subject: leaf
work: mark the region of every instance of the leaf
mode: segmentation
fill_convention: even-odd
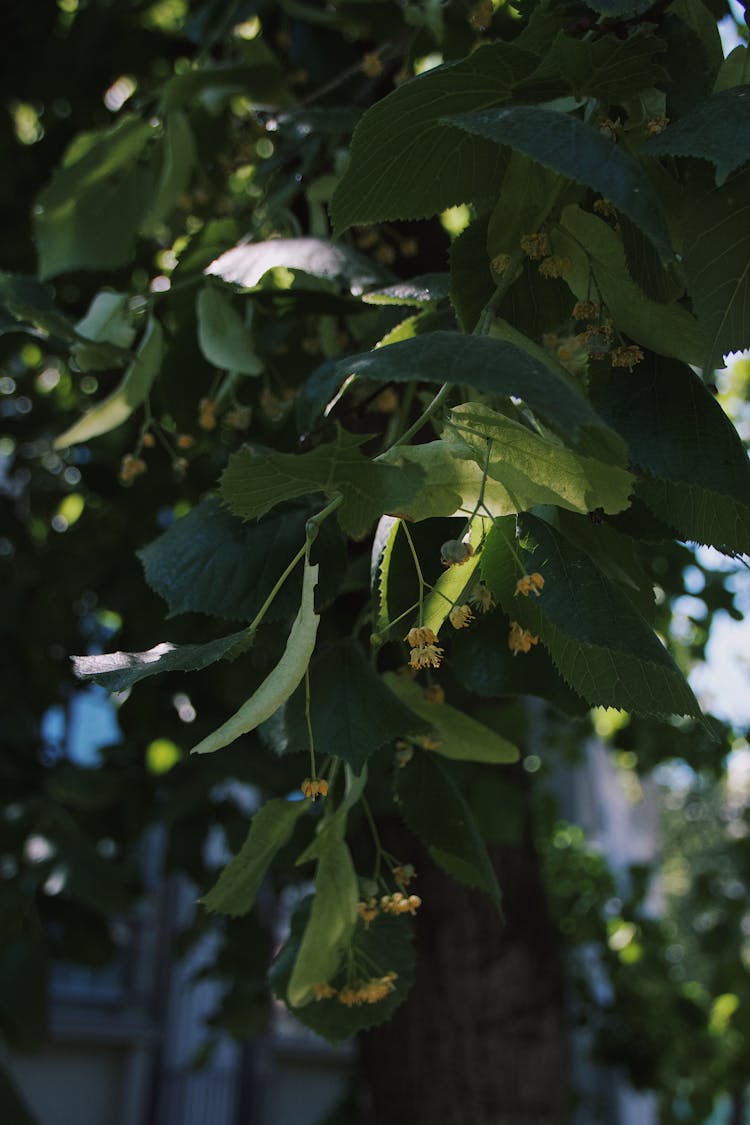
[[[708,372],[723,365],[723,357],[733,351],[746,348],[750,342],[750,188],[750,170],[736,175],[727,183],[694,202],[689,208],[684,222],[685,256],[684,265],[690,295],[707,341],[702,367]]]
[[[573,692],[558,673],[550,657],[541,645],[535,647],[521,659],[515,659],[508,646],[508,621],[505,616],[495,612],[478,618],[470,626],[457,632],[451,642],[451,668],[465,689],[483,698],[509,697],[522,695],[545,699],[564,712],[575,717],[588,714],[589,708],[577,693]]]
[[[135,238],[149,200],[150,186],[148,174],[135,163],[154,132],[153,125],[126,114],[111,129],[77,136],[48,185],[39,193],[33,212],[34,237],[39,251],[41,279],[46,279],[70,270],[115,268],[126,264],[132,256]]]
[[[349,813],[362,798],[368,777],[367,765],[363,765],[360,774],[355,774],[349,765],[345,765],[346,788],[344,796],[332,814],[329,804],[326,808],[326,815],[318,821],[315,838],[296,859],[295,866],[299,866],[319,858],[327,846],[327,838],[332,835],[338,839],[344,839],[348,820]]]
[[[596,508],[613,513],[628,507],[633,484],[633,476],[623,468],[575,453],[553,440],[541,436],[525,426],[478,403],[467,403],[452,410],[447,425],[456,434],[479,465],[487,464],[488,477],[500,483],[507,492],[510,503],[502,514],[527,510],[538,504],[551,504],[584,514]],[[492,443],[487,461],[487,441]]]
[[[447,121],[469,132],[517,150],[568,178],[598,191],[641,228],[665,260],[674,257],[659,199],[646,174],[636,160],[593,127],[570,115],[535,106],[514,106],[451,116]]]
[[[502,156],[480,140],[462,135],[443,120],[446,115],[498,104],[507,100],[514,83],[535,65],[536,57],[511,45],[498,43],[481,47],[467,58],[436,68],[404,84],[365,112],[353,134],[349,166],[335,193],[331,205],[335,238],[351,225],[398,219],[422,219],[454,204],[467,202],[489,193],[499,184],[504,164]]]
[[[17,331],[25,331],[28,324],[48,335],[55,336],[68,343],[75,339],[75,332],[69,319],[55,306],[53,298],[54,292],[51,286],[42,284],[33,277],[0,271],[0,308],[5,310],[0,318],[0,334]]]
[[[459,604],[465,599],[465,595],[470,586],[479,561],[477,550],[487,531],[489,521],[480,515],[474,518],[470,532],[469,541],[475,552],[469,559],[462,564],[445,569],[434,584],[431,590],[425,599],[422,611],[422,625],[437,634],[442,627],[453,605]]]
[[[445,703],[434,703],[427,700],[420,685],[411,680],[393,673],[386,673],[383,678],[393,692],[434,730],[437,743],[435,752],[449,759],[497,764],[509,764],[519,760],[519,752],[516,746],[469,715]]]
[[[682,296],[685,288],[684,282],[679,281],[673,272],[665,270],[653,246],[638,228],[625,215],[619,215],[620,233],[629,275],[647,297],[652,300],[664,304]]]
[[[500,195],[490,218],[487,233],[487,253],[491,259],[506,253],[512,260],[507,270],[517,270],[523,256],[520,243],[523,236],[540,230],[549,213],[555,204],[565,182],[557,173],[518,151],[513,151],[510,156]]]
[[[162,642],[143,652],[131,653],[119,651],[105,654],[72,657],[73,671],[78,678],[98,684],[111,692],[122,692],[141,680],[163,672],[200,670],[219,660],[233,657],[237,648],[250,639],[247,630],[240,631],[203,644],[175,645],[169,642]]]
[[[750,85],[750,52],[746,46],[738,44],[724,60],[718,72],[714,89],[714,93],[735,87]]]
[[[716,185],[723,185],[731,173],[750,158],[750,84],[721,90],[696,105],[661,133],[648,138],[643,144],[641,151],[649,156],[689,156],[711,161],[716,167]]]
[[[207,361],[217,367],[247,375],[259,375],[263,369],[262,363],[254,351],[253,331],[244,322],[230,301],[213,285],[209,284],[200,291],[197,298],[196,309],[198,324],[198,338],[201,351]]]
[[[415,965],[411,928],[407,919],[393,917],[380,913],[366,929],[360,922],[355,929],[352,944],[352,953],[356,963],[369,965],[373,974],[383,975],[387,972],[395,972],[394,990],[382,1000],[374,1004],[345,1006],[336,998],[322,999],[294,1010],[295,1019],[334,1045],[362,1031],[385,1022],[405,999],[412,985]],[[309,907],[309,899],[296,911],[292,921],[291,934],[270,970],[269,977],[274,994],[281,1000],[286,998],[290,974]],[[341,972],[331,980],[336,988],[346,987],[346,974]]]
[[[181,194],[187,191],[197,159],[196,142],[187,115],[179,109],[174,109],[166,114],[164,135],[161,145],[161,164],[153,198],[148,212],[144,218],[141,229],[144,234],[154,235],[170,217]]]
[[[427,306],[433,305],[448,297],[450,292],[450,277],[445,273],[429,273],[379,289],[371,290],[363,295],[363,301],[368,304],[385,305],[404,305]]]
[[[586,0],[586,6],[603,15],[614,17],[639,15],[652,6],[649,0]]]
[[[269,801],[253,816],[249,833],[240,851],[222,871],[217,882],[201,900],[207,911],[236,917],[249,913],[266,872],[278,852],[290,839],[300,816],[308,811],[311,802],[307,800],[290,801],[278,798]]]
[[[482,578],[510,618],[542,639],[562,678],[592,706],[613,707],[661,717],[673,714],[700,715],[700,709],[685,679],[656,635],[618,586],[608,580],[592,561],[541,520],[527,514],[520,518],[521,546],[513,545],[514,529],[509,521],[495,523],[482,552]],[[540,572],[546,582],[539,598],[515,596],[515,583],[522,569],[527,573]]]
[[[451,242],[450,255],[451,302],[461,327],[465,332],[472,332],[476,326],[482,312],[494,294],[496,287],[491,272],[487,246],[489,216],[485,215],[472,222]]]
[[[244,524],[221,506],[216,497],[208,497],[169,527],[162,535],[138,552],[148,584],[167,602],[170,617],[181,613],[198,612],[232,620],[248,621],[255,617],[280,575],[291,562],[305,540],[305,524],[314,512],[307,504],[286,505],[260,521]],[[325,604],[336,591],[345,563],[345,554],[342,537],[333,520],[324,521],[312,551],[313,560],[322,563],[322,575],[316,594],[319,604]],[[301,578],[298,571],[288,578],[263,620],[272,622],[286,619],[294,614],[300,598]]]
[[[433,858],[455,878],[468,885],[478,887],[486,892],[500,912],[500,890],[494,870],[470,808],[452,779],[433,752],[417,751],[406,765],[397,769],[395,781],[395,796],[398,809],[409,828],[424,842]]]
[[[55,440],[54,448],[59,449],[90,440],[116,428],[125,422],[130,416],[148,397],[152,384],[160,369],[163,352],[163,335],[161,324],[151,315],[135,356],[117,388],[108,396],[85,413],[78,421]]]
[[[608,433],[585,397],[570,379],[561,377],[549,366],[514,345],[487,337],[474,336],[445,331],[435,331],[370,352],[324,363],[308,380],[298,396],[299,418],[303,429],[310,429],[322,405],[326,403],[349,374],[376,381],[446,383],[467,385],[490,394],[523,398],[534,411],[570,445],[582,440],[587,430]]]
[[[292,1008],[301,1007],[312,1000],[314,985],[328,981],[337,973],[344,953],[351,941],[357,919],[358,885],[350,853],[344,841],[329,833],[317,864],[314,896],[309,920],[303,934],[287,988],[287,1001]]]
[[[685,538],[732,552],[750,553],[750,466],[743,444],[730,420],[699,378],[684,364],[648,358],[625,378],[598,371],[592,383],[592,397],[602,413],[629,443],[631,461],[645,474],[639,479],[637,493],[651,509]]]
[[[684,308],[675,302],[663,303],[650,300],[632,280],[627,266],[623,244],[607,223],[575,206],[569,206],[563,213],[561,227],[552,234],[555,252],[567,258],[571,264],[564,272],[565,281],[579,300],[595,299],[599,294],[619,330],[651,350],[692,363],[699,363],[706,347],[699,322]]]
[[[306,560],[305,565],[301,606],[290,632],[284,652],[279,662],[257,689],[232,717],[194,747],[190,753],[209,753],[228,745],[240,736],[253,730],[272,715],[286,700],[300,683],[308,666],[314,650],[319,618],[314,609],[314,589],[318,574],[318,565],[310,565]]]
[[[334,442],[325,444],[307,454],[288,454],[248,446],[231,457],[221,479],[221,494],[228,507],[243,518],[262,516],[282,500],[322,491],[329,497],[341,493],[344,500],[337,513],[342,527],[353,538],[363,536],[381,514],[398,510],[419,486],[421,476],[418,470],[405,471],[372,461],[360,453],[359,446],[367,439],[366,435],[353,435],[339,428]]]
[[[404,736],[427,733],[428,727],[387,688],[380,677],[369,667],[358,645],[351,641],[342,641],[328,648],[312,664],[310,670],[310,716],[318,754],[330,754],[342,759],[358,773],[369,758],[384,745]],[[306,750],[308,745],[304,693],[301,689],[286,703],[282,734],[274,739],[274,747],[279,754]]]
[[[279,267],[300,271],[313,277],[327,279],[356,295],[360,295],[364,289],[383,284],[388,276],[384,270],[361,253],[348,246],[334,246],[323,238],[273,239],[257,243],[241,243],[220,255],[206,267],[206,273],[220,278],[224,281],[248,289],[256,287],[267,272]]]
[[[137,330],[129,314],[129,297],[125,294],[102,290],[94,298],[86,314],[74,327],[79,339],[74,344],[70,351],[81,371],[105,370],[114,366],[122,366],[129,357],[127,352],[135,337]]]
[[[665,43],[639,29],[624,38],[613,35],[603,35],[595,40],[574,38],[561,30],[548,46],[539,67],[515,89],[517,100],[552,99],[569,93],[578,99],[591,97],[605,103],[621,103],[645,88],[663,85],[669,78],[654,58],[665,50]]]

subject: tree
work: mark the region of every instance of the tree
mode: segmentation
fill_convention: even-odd
[[[11,405],[19,432],[5,451],[33,463],[16,478],[17,552],[26,560],[4,589],[25,656],[10,673],[8,850],[18,868],[3,890],[11,907],[5,973],[40,980],[45,952],[105,959],[110,948],[106,918],[138,893],[134,868],[96,852],[102,832],[126,855],[149,818],[170,823],[170,860],[206,889],[197,931],[226,916],[219,971],[232,982],[219,1019],[239,1036],[263,1027],[267,935],[253,907],[262,880],[316,880],[270,973],[270,986],[303,1022],[334,1041],[379,1024],[362,1042],[377,1120],[563,1121],[566,1112],[563,949],[592,940],[607,948],[608,874],[579,840],[565,874],[555,867],[554,821],[528,767],[542,724],[560,744],[585,738],[592,706],[634,715],[625,735],[646,766],[675,755],[718,762],[726,732],[702,713],[685,677],[689,657],[662,644],[692,541],[738,556],[750,550],[750,472],[745,451],[710,382],[724,355],[747,345],[747,48],[723,60],[716,24],[724,4],[550,4],[248,4],[226,3],[41,6],[72,58],[106,39],[112,47],[60,97],[46,70],[13,71],[14,176],[13,199],[35,184],[31,226],[21,211],[0,281]],[[58,658],[73,651],[78,681],[133,694],[119,711],[125,739],[94,773],[40,755],[40,714],[72,686]],[[643,1033],[589,1002],[588,1018],[638,1083],[662,1086],[666,1117],[690,1056],[654,1032],[644,1064]],[[640,880],[616,924],[641,928],[648,954],[636,980],[616,941],[605,956],[624,1011],[661,972],[665,935],[639,917]],[[229,777],[251,782],[266,799],[249,826],[230,802],[205,800],[213,782]],[[212,888],[196,827],[221,822],[236,856]],[[694,1111],[737,1080],[735,1051],[711,1036],[720,1078],[694,1091]],[[5,1032],[19,1043],[35,1040],[22,993],[3,1010]],[[58,582],[30,631],[23,599],[53,567]],[[188,683],[196,727],[192,758],[170,698]],[[707,989],[681,1000],[700,1023],[717,999]],[[22,852],[34,832],[55,848],[32,868]],[[711,582],[711,609],[733,604],[723,584]],[[37,44],[19,7],[17,43]],[[121,625],[125,651],[100,653]],[[147,594],[131,555],[136,548],[156,601]],[[65,868],[63,892],[51,894],[48,880]],[[161,633],[162,601],[178,620]],[[114,804],[127,777],[134,799]],[[35,718],[23,699],[32,676]]]

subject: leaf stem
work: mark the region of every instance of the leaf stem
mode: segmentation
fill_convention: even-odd
[[[425,582],[416,550],[410,533],[403,519],[400,524],[406,536],[414,562],[419,584],[419,621],[420,627],[423,623],[423,611]]]
[[[310,694],[309,665],[305,671],[305,716],[308,734],[310,761],[310,776],[312,781],[316,781],[316,766],[313,731],[312,727],[310,709]]]
[[[379,881],[380,873],[381,859],[384,853],[379,833],[367,798],[363,795],[361,798],[361,804],[371,832],[376,851],[375,863],[373,877],[375,881]]]

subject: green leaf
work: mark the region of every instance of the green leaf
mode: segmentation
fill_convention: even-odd
[[[0,334],[17,331],[24,331],[29,326],[67,342],[75,340],[75,331],[69,319],[55,306],[53,298],[54,292],[51,286],[42,284],[34,278],[6,272],[0,272],[0,307],[3,311],[0,321]]]
[[[606,436],[607,431],[585,397],[570,378],[564,378],[548,365],[514,345],[487,337],[474,336],[445,331],[435,331],[370,352],[324,363],[309,379],[298,396],[301,426],[310,429],[321,408],[350,373],[376,381],[444,383],[467,385],[490,394],[523,398],[532,410],[569,444],[574,444],[592,430]]]
[[[131,415],[148,397],[152,384],[160,369],[163,352],[163,335],[161,324],[151,315],[135,356],[118,387],[108,396],[85,413],[83,417],[55,440],[54,449],[60,449],[89,440],[108,432],[124,423]]]
[[[75,326],[75,331],[80,338],[71,349],[71,353],[81,371],[104,370],[113,366],[122,366],[129,357],[127,353],[135,337],[137,330],[129,314],[129,297],[125,294],[102,290],[94,298],[86,314]]]
[[[447,771],[431,751],[417,751],[406,765],[397,769],[395,781],[396,803],[405,822],[426,845],[432,857],[455,878],[468,885],[478,887],[486,892],[500,912],[500,890],[494,870],[470,808]]]
[[[514,106],[452,116],[446,120],[465,130],[521,152],[549,168],[600,193],[608,199],[642,229],[665,260],[674,257],[659,199],[646,174],[636,160],[593,127],[570,115],[535,106]]]
[[[162,535],[138,552],[148,584],[167,602],[170,617],[181,613],[199,612],[231,620],[249,621],[256,615],[278,579],[305,541],[305,523],[315,511],[307,504],[285,505],[259,522],[245,524],[223,508],[215,497],[209,497],[171,525]],[[319,603],[324,604],[336,591],[345,562],[342,537],[333,520],[324,521],[312,552],[313,561],[322,562],[322,575],[317,592]],[[293,616],[300,598],[301,578],[298,571],[286,581],[263,620],[274,622]]]
[[[467,628],[462,629],[452,638],[450,658],[451,666],[463,688],[483,698],[494,698],[523,695],[545,699],[567,714],[577,717],[588,713],[589,707],[577,693],[573,692],[558,673],[550,657],[541,645],[535,647],[521,659],[515,659],[508,646],[508,619],[495,611],[487,615],[481,615]]]
[[[683,676],[661,642],[624,593],[599,570],[592,561],[541,520],[526,514],[520,518],[521,546],[514,544],[514,529],[510,520],[494,524],[482,553],[482,577],[510,618],[541,638],[563,679],[590,704],[662,717],[672,714],[700,715],[698,704]],[[546,582],[539,598],[515,596],[515,584],[521,573],[521,566],[526,573],[540,572]]]
[[[368,665],[358,645],[351,641],[342,641],[330,647],[313,662],[310,669],[310,716],[317,750],[320,755],[330,754],[342,759],[358,772],[369,758],[384,745],[400,737],[427,733],[428,729],[383,683],[381,679]],[[306,750],[308,745],[304,693],[301,689],[286,703],[282,731],[275,734],[273,741],[276,752],[285,753]]]
[[[626,39],[607,34],[595,39],[573,38],[561,30],[550,44],[538,68],[515,89],[517,100],[552,99],[569,93],[578,99],[591,97],[605,103],[620,103],[634,96],[642,89],[665,84],[669,77],[655,61],[655,56],[665,51],[665,43],[636,29]]]
[[[243,320],[229,299],[221,293],[215,285],[209,284],[201,290],[197,297],[196,308],[198,324],[198,338],[201,351],[207,361],[217,367],[247,375],[259,375],[263,369],[262,363],[254,351],[254,341],[251,329]]]
[[[518,151],[512,151],[500,195],[490,218],[487,233],[487,251],[491,259],[506,253],[511,259],[509,270],[517,269],[522,257],[520,242],[523,236],[540,230],[550,211],[555,204],[565,182],[557,173]]]
[[[613,513],[628,507],[633,484],[632,475],[624,469],[568,450],[558,442],[540,435],[523,425],[478,403],[466,403],[452,410],[447,423],[449,432],[453,431],[479,466],[486,463],[488,477],[506,489],[509,503],[501,514],[524,511],[538,504],[551,504],[584,514],[596,508]],[[488,441],[491,445],[487,462]]]
[[[306,237],[290,239],[273,239],[257,243],[241,243],[220,255],[205,269],[207,274],[219,277],[225,282],[249,289],[256,288],[268,272],[279,267],[301,272],[315,278],[328,280],[356,295],[375,285],[381,285],[390,278],[387,272],[355,249],[344,245],[335,246],[323,238]]]
[[[648,349],[692,363],[699,363],[706,348],[700,324],[685,308],[673,301],[667,304],[650,300],[633,281],[628,270],[623,244],[607,223],[575,206],[569,206],[564,210],[561,227],[553,233],[553,245],[556,253],[568,259],[571,264],[563,276],[578,300],[596,299],[599,294],[619,330]]]
[[[317,565],[311,565],[305,561],[302,598],[298,614],[294,621],[281,659],[257,689],[235,714],[193,748],[190,753],[209,753],[226,746],[242,735],[255,729],[275,712],[289,697],[301,681],[309,664],[315,645],[319,620],[314,608],[314,591],[319,569]]]
[[[153,199],[141,227],[142,233],[154,235],[170,217],[181,194],[187,191],[197,159],[196,143],[188,118],[182,110],[174,109],[166,115],[164,135],[161,146],[161,162]]]
[[[337,974],[344,953],[351,941],[357,919],[358,884],[349,849],[343,841],[332,834],[327,834],[316,869],[315,891],[309,920],[305,928],[287,986],[287,1001],[292,1008],[302,1007],[313,999],[313,989],[316,984],[327,982]]]
[[[402,281],[384,288],[372,290],[364,294],[363,301],[368,304],[385,305],[431,306],[448,297],[450,292],[450,279],[447,273],[431,273],[418,276],[407,281]]]
[[[322,445],[309,453],[297,455],[247,447],[232,456],[221,478],[221,495],[232,512],[246,518],[261,516],[283,500],[321,491],[330,496],[343,494],[343,502],[338,511],[340,525],[352,537],[362,537],[382,513],[397,511],[419,487],[421,475],[416,468],[405,472],[384,464],[371,461],[360,453],[359,446],[367,439],[365,435],[354,435],[339,429],[334,442]],[[393,345],[384,352],[403,345]]]
[[[371,973],[383,975],[387,972],[395,972],[394,990],[382,1000],[374,1004],[345,1006],[335,997],[315,1002],[294,1010],[295,1019],[335,1045],[366,1029],[385,1022],[405,999],[412,985],[415,963],[410,924],[406,919],[380,914],[366,927],[360,923],[356,927],[351,947],[355,963],[371,966]],[[309,899],[296,911],[292,921],[291,934],[270,970],[269,977],[274,994],[279,999],[286,999],[290,974],[299,946],[300,937],[309,911]],[[341,972],[332,979],[332,985],[338,989],[347,985],[346,972]]]
[[[169,642],[163,642],[146,651],[133,653],[120,651],[98,655],[73,657],[73,671],[78,678],[101,685],[111,692],[124,691],[143,679],[164,672],[200,670],[219,660],[233,657],[239,647],[250,640],[247,629],[203,644],[175,645]]]
[[[259,888],[267,870],[279,850],[290,840],[299,817],[308,811],[311,802],[307,800],[294,801],[278,798],[269,801],[253,816],[249,833],[240,851],[222,871],[217,882],[201,900],[208,912],[225,914],[235,917],[247,914],[252,908]]]
[[[685,256],[684,265],[689,291],[695,310],[703,328],[707,343],[702,365],[707,372],[723,365],[723,357],[733,351],[744,349],[750,344],[750,208],[746,205],[750,188],[750,170],[736,175],[727,183],[694,202],[689,208],[684,223]]]
[[[79,135],[70,147],[48,186],[39,194],[33,212],[34,234],[40,256],[40,276],[44,279],[75,269],[107,269],[125,265],[132,257],[135,238],[151,192],[148,173],[135,163],[154,132],[153,125],[126,114],[115,126],[104,131]]]
[[[653,511],[685,538],[732,552],[750,553],[750,466],[743,444],[730,420],[700,379],[685,365],[648,358],[625,377],[597,370],[592,386],[592,397],[601,412],[629,443],[631,461],[645,474],[639,479],[637,493]]]
[[[716,184],[721,187],[735,169],[750,159],[750,84],[722,90],[694,106],[683,116],[671,124],[661,133],[647,139],[642,146],[642,152],[651,156],[691,156],[711,161],[716,167]]]
[[[411,680],[393,673],[386,673],[383,679],[404,704],[424,720],[435,731],[435,738],[439,743],[434,752],[450,759],[497,764],[509,764],[519,760],[519,752],[516,746],[464,712],[456,709],[446,703],[434,703],[427,700],[420,685]]]
[[[445,569],[434,584],[426,598],[422,610],[422,625],[437,634],[442,627],[453,605],[462,603],[470,586],[479,561],[477,550],[487,531],[489,522],[485,517],[474,517],[470,532],[469,541],[474,550],[474,554],[462,564]]]
[[[483,310],[494,294],[496,287],[492,275],[487,247],[489,215],[485,215],[472,222],[452,241],[450,249],[450,277],[451,301],[461,328],[466,332],[473,331]]]
[[[714,93],[735,87],[750,85],[750,52],[746,46],[739,45],[725,58],[718,72],[714,89]]]
[[[672,270],[665,270],[653,246],[638,228],[624,215],[619,215],[620,233],[629,275],[647,297],[662,304],[683,296],[685,287]]]
[[[434,69],[404,84],[366,111],[353,134],[349,166],[331,202],[335,238],[351,225],[398,219],[422,219],[454,204],[471,201],[492,192],[499,184],[504,164],[502,155],[480,140],[462,135],[441,120],[450,114],[497,105],[507,100],[514,83],[534,66],[536,57],[511,45],[498,43],[478,48],[470,57]]]
[[[345,794],[333,813],[327,804],[325,816],[317,823],[315,838],[296,859],[295,866],[299,866],[319,858],[327,846],[327,838],[331,835],[340,840],[345,838],[349,813],[362,798],[368,777],[367,765],[363,765],[360,773],[356,775],[348,764],[345,767],[346,787]]]

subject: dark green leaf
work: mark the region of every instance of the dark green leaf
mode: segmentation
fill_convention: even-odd
[[[685,287],[671,273],[665,270],[653,246],[638,228],[624,214],[619,217],[620,230],[625,257],[629,274],[648,298],[663,304],[682,296]]]
[[[343,641],[327,649],[310,667],[310,714],[317,751],[320,755],[331,754],[345,761],[358,772],[370,756],[384,745],[400,737],[429,732],[429,725],[413,713],[367,664],[358,646],[353,641]],[[305,717],[304,691],[300,688],[286,704],[283,722],[274,728],[273,747],[280,753],[307,750],[308,735]]]
[[[521,238],[525,235],[539,231],[557,200],[565,182],[557,173],[518,151],[513,151],[510,157],[500,195],[490,218],[487,234],[487,252],[492,260],[499,255],[507,255],[511,260],[508,270],[516,271],[522,259]]]
[[[105,370],[114,366],[123,366],[129,357],[127,350],[132,344],[137,330],[129,313],[129,297],[125,294],[102,290],[94,298],[86,314],[75,326],[75,331],[80,338],[71,349],[71,353],[81,371],[96,370]]]
[[[701,365],[708,372],[723,365],[723,357],[732,351],[744,349],[750,344],[750,208],[747,201],[750,195],[750,172],[746,171],[735,176],[727,183],[694,202],[688,210],[684,225],[685,247],[685,271],[690,295],[707,340],[706,353]]]
[[[380,913],[366,929],[360,921],[355,930],[352,946],[355,963],[370,965],[372,975],[383,975],[387,972],[395,972],[394,991],[376,1004],[345,1006],[336,997],[316,1001],[294,1011],[295,1018],[331,1043],[336,1044],[390,1018],[395,1010],[405,999],[412,984],[415,964],[411,928],[407,920]],[[298,950],[300,937],[308,915],[310,902],[306,900],[293,916],[291,933],[270,970],[269,977],[274,995],[285,1001],[292,966]],[[346,972],[341,972],[330,982],[338,989],[347,986]]]
[[[512,106],[450,116],[447,121],[469,132],[517,150],[568,178],[598,191],[641,228],[664,258],[673,258],[669,234],[658,197],[641,166],[627,153],[593,127],[570,115],[535,106]]]
[[[347,376],[353,374],[376,381],[447,383],[467,385],[490,394],[522,397],[537,414],[568,443],[582,438],[585,431],[597,431],[606,436],[606,429],[586,399],[571,380],[565,379],[544,363],[517,347],[499,340],[444,331],[437,331],[360,355],[330,361],[319,368],[308,381],[298,397],[301,424],[306,427],[312,425],[320,410]]]
[[[177,204],[179,196],[188,189],[197,157],[195,140],[187,115],[179,109],[167,113],[160,155],[160,167],[154,196],[142,225],[142,233],[154,235],[170,217]]]
[[[494,293],[496,287],[491,272],[487,244],[489,215],[485,215],[473,222],[452,242],[450,250],[450,290],[451,302],[462,329],[466,332],[473,331],[483,310]]]
[[[164,335],[159,321],[151,315],[135,356],[120,383],[111,394],[93,407],[54,441],[54,448],[59,449],[90,440],[122,425],[147,398],[153,383],[161,367]]]
[[[592,385],[592,396],[599,410],[629,443],[631,461],[646,474],[639,480],[637,492],[656,513],[686,539],[709,544],[731,552],[750,553],[750,464],[737,432],[716,400],[687,366],[649,357],[625,377],[598,371]]]
[[[306,505],[286,505],[261,521],[245,524],[221,507],[217,499],[207,498],[167,529],[160,537],[138,552],[148,583],[168,604],[169,616],[189,612],[200,612],[231,620],[249,621],[255,616],[281,574],[304,543],[306,522],[313,511]],[[324,522],[313,550],[313,558],[323,561],[317,596],[319,603],[325,603],[337,587],[344,563],[341,535],[333,520]],[[279,621],[294,615],[300,602],[301,568],[288,579],[267,612],[266,621]]]
[[[253,817],[248,835],[240,851],[223,870],[217,882],[201,900],[208,911],[216,913],[227,914],[234,917],[246,914],[252,909],[258,890],[269,866],[278,852],[290,839],[298,819],[310,808],[310,802],[306,800],[294,802],[279,798],[267,802]]]
[[[695,106],[661,133],[646,139],[641,150],[648,155],[692,156],[711,161],[716,167],[716,184],[721,187],[735,169],[750,159],[750,84],[719,91]]]
[[[431,751],[417,751],[407,764],[396,771],[395,792],[397,806],[406,823],[425,844],[435,860],[459,881],[485,890],[500,911],[500,890],[495,873],[470,808],[446,770]]]
[[[699,363],[706,349],[700,323],[684,307],[673,301],[666,305],[649,299],[632,280],[627,266],[623,244],[606,222],[572,204],[564,210],[561,227],[552,235],[555,252],[568,259],[570,264],[563,276],[578,300],[601,298],[619,330],[644,346],[663,355],[676,357],[690,363]]]
[[[750,52],[745,45],[739,45],[725,58],[719,70],[714,89],[715,93],[738,86],[745,86],[750,85]]]
[[[596,39],[573,38],[561,31],[553,40],[537,69],[516,88],[515,95],[518,100],[549,99],[571,94],[577,98],[593,97],[604,103],[621,103],[644,88],[661,85],[669,78],[655,61],[655,57],[665,50],[665,44],[658,39],[636,30],[627,39],[608,34]]]
[[[140,680],[163,672],[200,670],[219,660],[232,657],[245,641],[249,641],[247,629],[204,644],[191,644],[175,645],[169,642],[163,642],[146,651],[133,653],[119,651],[100,655],[73,657],[73,670],[77,677],[100,685],[112,692],[124,691]]]
[[[34,232],[40,258],[40,276],[44,279],[75,269],[114,268],[126,264],[132,255],[135,238],[151,193],[150,177],[135,163],[154,132],[153,125],[127,114],[110,130],[79,135],[70,147],[48,186],[39,194],[34,211]]]
[[[654,632],[626,596],[587,557],[540,520],[527,514],[520,518],[522,550],[514,541],[515,534],[511,521],[496,522],[482,551],[482,577],[510,618],[540,637],[565,681],[591,705],[614,707],[657,716],[676,714],[700,715],[699,707],[685,679]],[[515,595],[515,584],[522,570],[541,573],[546,583],[539,597]]]
[[[413,681],[393,673],[385,673],[385,681],[402,702],[422,719],[438,743],[434,751],[444,757],[456,760],[497,764],[508,764],[518,761],[519,752],[516,746],[469,715],[445,703],[435,703],[426,699],[421,686]]]
[[[448,297],[451,289],[449,275],[445,273],[431,273],[418,276],[406,281],[402,281],[384,288],[371,290],[363,296],[364,303],[382,305],[432,305]]]
[[[477,199],[499,185],[504,163],[501,155],[484,142],[461,134],[440,120],[448,115],[500,104],[508,99],[513,84],[533,67],[536,57],[509,44],[498,43],[479,48],[468,58],[439,67],[401,86],[366,112],[354,132],[349,166],[334,195],[331,207],[336,237],[353,224],[398,219],[423,218],[452,205]]]
[[[353,435],[339,429],[335,441],[321,446],[307,454],[289,454],[247,447],[233,455],[221,479],[221,495],[233,512],[245,518],[261,516],[283,500],[321,491],[330,496],[341,493],[344,499],[337,513],[342,526],[350,536],[361,537],[383,513],[397,512],[420,486],[421,473],[416,467],[406,472],[369,460],[360,453],[359,447],[367,438],[363,435]]]
[[[603,15],[614,17],[629,16],[641,14],[653,5],[647,0],[586,0],[586,6]]]
[[[51,286],[42,284],[34,278],[12,273],[0,272],[0,308],[7,311],[0,321],[0,333],[24,331],[26,324],[67,342],[75,340],[75,332],[72,324],[64,314],[54,305],[54,292]]]
[[[202,352],[207,361],[217,367],[245,375],[259,375],[263,369],[262,363],[254,351],[254,341],[251,329],[243,320],[227,296],[223,295],[213,283],[200,290],[196,304],[199,343]]]

